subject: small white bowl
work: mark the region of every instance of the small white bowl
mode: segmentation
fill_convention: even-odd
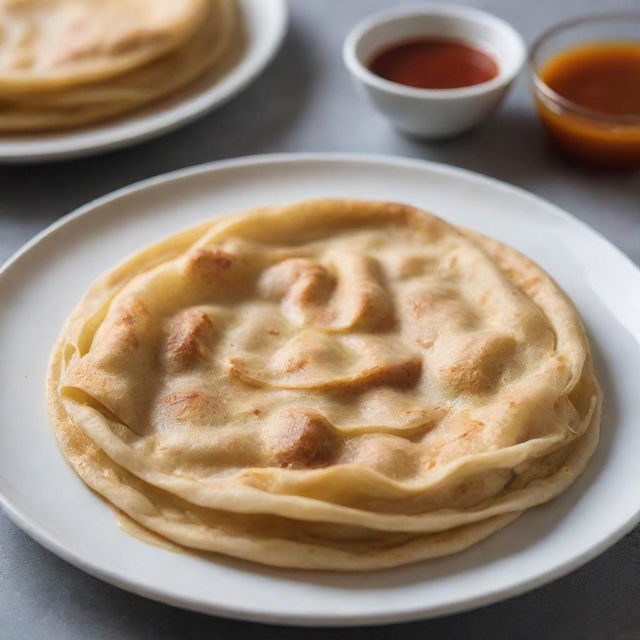
[[[426,4],[401,7],[375,14],[358,23],[347,35],[343,48],[343,59],[357,86],[377,109],[385,115],[397,129],[420,138],[436,139],[454,136],[474,126],[487,117],[501,102],[511,83],[522,67],[526,56],[526,47],[520,35],[506,22],[488,13],[462,6],[443,4]],[[499,69],[496,77],[481,84],[452,89],[423,89],[410,87],[383,79],[369,70],[367,66],[375,54],[397,43],[423,37],[458,40],[484,51],[495,58]]]

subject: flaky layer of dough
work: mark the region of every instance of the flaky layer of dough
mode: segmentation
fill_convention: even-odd
[[[85,482],[139,524],[185,547],[220,552],[278,566],[355,570],[387,567],[459,551],[508,523],[524,510],[557,496],[582,472],[598,441],[601,400],[581,322],[569,300],[540,268],[510,248],[410,207],[386,203],[326,200],[258,210],[217,219],[163,240],[123,263],[96,282],[69,319],[54,350],[47,389],[52,422],[65,455]]]
[[[19,55],[19,44],[8,39],[0,49],[0,132],[12,133],[62,130],[104,121],[131,111],[175,93],[212,69],[224,68],[242,45],[235,0],[189,0],[185,2],[130,2],[126,0],[89,1],[67,0],[51,3],[58,9],[45,11],[46,3],[21,0],[18,4],[33,4],[39,21],[48,25],[40,39],[29,46],[42,48],[44,52],[26,55],[33,62],[21,71],[10,61]],[[54,55],[46,50],[51,38],[58,49]],[[80,32],[76,38],[65,36],[63,28]],[[69,26],[67,14],[76,16]],[[58,28],[52,32],[52,21]],[[23,28],[30,33],[31,26]],[[93,27],[85,28],[88,21]]]
[[[187,40],[206,16],[208,0],[71,0],[0,0],[0,17],[2,32],[0,43],[0,91],[29,91],[47,88],[57,88],[114,76],[154,60]]]

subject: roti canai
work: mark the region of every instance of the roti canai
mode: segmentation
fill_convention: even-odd
[[[138,253],[96,281],[71,316],[54,349],[47,383],[50,415],[64,455],[87,484],[136,523],[182,547],[217,552],[272,565],[302,568],[362,570],[393,566],[460,551],[509,523],[525,510],[549,500],[565,490],[583,470],[598,441],[601,399],[585,333],[574,306],[546,273],[515,250],[411,207],[391,203],[321,200],[221,217],[174,235]]]
[[[0,45],[0,131],[9,133],[57,130],[87,125],[127,113],[178,91],[221,63],[238,37],[235,0],[134,1],[129,0],[0,0],[0,24],[4,32]]]

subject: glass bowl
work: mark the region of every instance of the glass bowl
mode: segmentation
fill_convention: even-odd
[[[595,15],[562,23],[543,33],[534,44],[529,54],[529,66],[533,94],[537,110],[546,129],[556,146],[571,157],[595,166],[612,167],[640,167],[640,113],[616,115],[598,111],[577,104],[559,94],[546,84],[542,77],[545,65],[558,54],[582,45],[620,43],[637,43],[640,52],[640,12]]]

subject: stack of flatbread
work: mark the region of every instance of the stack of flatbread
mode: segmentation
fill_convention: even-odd
[[[172,93],[191,82],[220,60],[233,39],[236,16],[234,0],[0,0],[0,132],[21,132],[55,130],[80,126],[105,120],[128,112]]]
[[[165,239],[120,264],[94,284],[69,319],[55,347],[49,371],[48,396],[51,419],[63,453],[85,483],[142,528],[185,548],[218,552],[271,565],[319,569],[362,570],[394,566],[461,551],[515,520],[523,511],[563,493],[583,470],[598,442],[601,397],[582,324],[572,304],[545,272],[513,249],[406,205],[325,199],[218,218]]]

